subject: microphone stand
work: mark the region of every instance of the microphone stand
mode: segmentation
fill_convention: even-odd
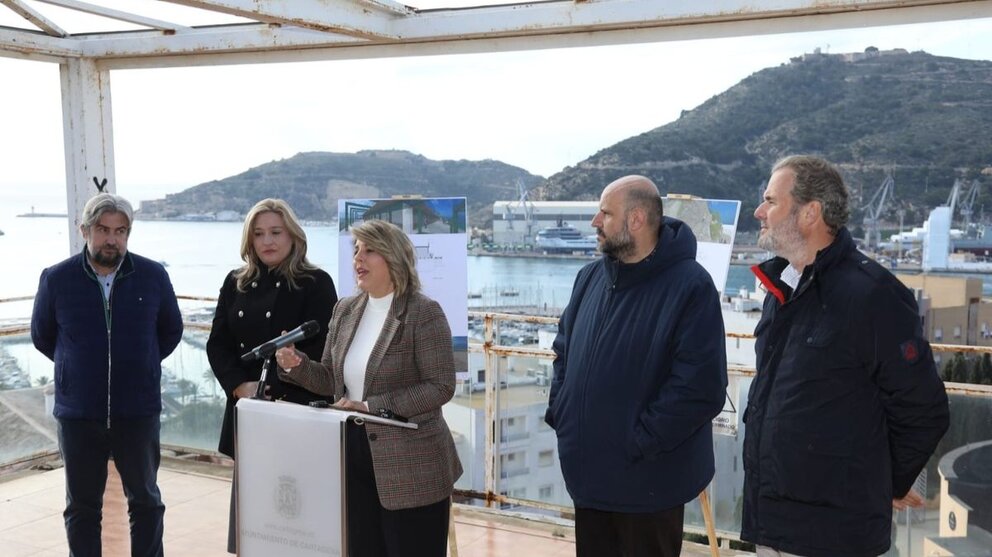
[[[252,398],[262,400],[266,399],[265,393],[266,381],[271,361],[274,359],[274,355],[265,359],[262,366],[260,378],[258,382],[256,391]]]

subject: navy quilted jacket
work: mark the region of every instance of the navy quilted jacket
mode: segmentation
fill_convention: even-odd
[[[181,338],[183,326],[176,298],[167,273],[161,264],[129,252],[125,256],[114,282],[109,301],[105,299],[103,288],[82,252],[42,271],[30,327],[35,347],[55,362],[55,416],[60,418],[104,420],[155,415],[161,412],[161,361],[175,349]]]

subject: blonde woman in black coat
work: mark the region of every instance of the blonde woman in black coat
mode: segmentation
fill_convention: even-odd
[[[207,353],[211,368],[228,397],[218,451],[234,458],[234,407],[238,399],[253,396],[257,389],[263,361],[242,362],[239,356],[255,347],[312,319],[322,327],[317,335],[296,344],[296,348],[318,359],[321,355],[331,311],[338,299],[331,276],[308,261],[306,236],[294,213],[285,201],[278,199],[263,199],[250,210],[244,222],[240,253],[245,265],[230,272],[221,287],[211,332],[207,344]],[[329,399],[278,379],[275,366],[271,365],[266,380],[267,398],[305,404],[312,401]],[[228,550],[235,553],[233,492],[232,495],[232,516]]]

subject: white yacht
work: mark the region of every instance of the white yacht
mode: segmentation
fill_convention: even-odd
[[[597,249],[597,240],[593,237],[585,237],[575,228],[560,220],[554,226],[546,227],[538,232],[535,241],[537,249],[549,253],[561,253],[590,252]]]

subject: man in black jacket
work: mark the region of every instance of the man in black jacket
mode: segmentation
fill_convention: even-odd
[[[742,539],[758,545],[758,556],[873,557],[885,552],[890,544],[892,507],[922,506],[924,496],[910,489],[949,425],[948,401],[922,329],[914,296],[892,274],[857,250],[845,225],[849,215],[847,190],[837,169],[822,158],[795,155],[777,162],[756,215],[762,226],[758,244],[778,256],[752,268],[767,291],[761,319],[756,328],[757,375],[751,386],[745,418],[744,464],[745,470]]]

